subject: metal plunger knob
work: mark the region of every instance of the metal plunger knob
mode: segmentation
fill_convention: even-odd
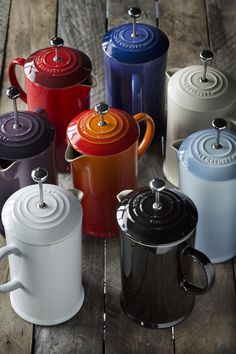
[[[131,7],[128,11],[128,15],[133,19],[133,31],[131,35],[133,37],[137,37],[138,35],[138,33],[136,31],[136,22],[137,18],[139,18],[141,14],[141,10],[139,8],[135,7]]]
[[[201,81],[204,82],[208,82],[208,79],[206,78],[207,68],[208,64],[212,62],[213,58],[213,52],[209,50],[202,50],[200,53],[200,59],[202,60],[203,64],[203,74],[201,78]]]
[[[106,103],[100,103],[95,106],[95,112],[99,114],[100,116],[100,122],[97,124],[100,126],[104,126],[108,124],[104,121],[104,114],[108,113],[109,107]]]
[[[46,169],[39,167],[33,170],[31,174],[32,179],[39,184],[39,200],[38,207],[41,208],[46,208],[47,206],[43,199],[43,187],[42,183],[46,181],[48,176],[48,173]]]
[[[21,124],[19,123],[17,107],[16,99],[20,96],[20,92],[18,88],[16,87],[11,87],[6,90],[6,95],[13,101],[13,105],[14,113],[15,122],[13,126],[14,129],[17,129],[21,127]]]
[[[55,61],[60,61],[61,59],[61,57],[59,55],[59,48],[63,46],[64,42],[65,41],[61,38],[59,37],[56,37],[52,38],[50,42],[51,44],[55,49],[55,57],[52,59]]]
[[[157,178],[150,181],[149,185],[152,191],[155,195],[155,203],[153,205],[153,209],[156,211],[160,210],[162,207],[162,205],[160,201],[160,192],[165,189],[165,181]]]
[[[213,148],[218,149],[222,148],[222,145],[220,143],[220,134],[222,130],[226,129],[227,125],[227,123],[224,119],[220,118],[217,118],[212,121],[212,125],[216,130],[217,131],[216,142],[217,143],[213,144]]]

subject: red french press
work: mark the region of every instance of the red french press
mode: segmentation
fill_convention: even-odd
[[[11,61],[8,74],[11,84],[18,87],[20,91],[20,97],[28,106],[29,110],[34,110],[39,107],[46,110],[50,121],[54,126],[56,130],[56,163],[58,172],[69,172],[69,164],[65,161],[64,156],[66,145],[66,129],[71,119],[81,112],[89,108],[89,96],[91,88],[95,86],[95,81],[91,74],[92,66],[90,59],[85,53],[73,48],[63,46],[64,42],[62,38],[56,37],[51,40],[51,47],[39,50],[31,54],[27,59],[17,58]],[[26,92],[21,88],[16,76],[15,69],[17,64],[23,67],[25,80]]]

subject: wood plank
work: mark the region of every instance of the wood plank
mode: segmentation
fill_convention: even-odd
[[[2,73],[3,65],[3,61],[5,52],[5,48],[7,36],[7,30],[9,15],[10,8],[11,2],[10,0],[1,0],[0,3],[0,73]]]
[[[236,18],[235,14],[236,10],[236,4],[235,0],[206,0],[206,6],[207,10],[209,31],[210,45],[213,52],[215,56],[214,59],[214,65],[218,68],[229,73],[236,81],[236,63],[235,59],[236,51],[236,46],[235,42],[236,34]]]
[[[44,327],[36,326],[35,331],[35,353],[47,352],[48,353],[55,352],[72,353],[70,352],[97,353],[102,353],[103,347],[103,324],[104,296],[103,292],[104,280],[104,241],[99,239],[83,236],[83,279],[85,290],[85,301],[80,311],[74,318],[62,325],[51,327]],[[100,40],[105,31],[105,18],[104,1],[97,2],[93,0],[86,1],[86,3],[82,0],[76,2],[72,1],[60,1],[58,9],[58,35],[64,39],[66,45],[76,48],[84,52],[91,58],[93,66],[92,74],[96,77],[97,83],[97,87],[91,90],[91,106],[104,99],[103,57]],[[62,186],[68,188],[72,186],[71,176],[68,174],[59,174],[59,181]]]
[[[34,0],[25,0],[24,3],[16,0],[12,0],[8,33],[8,37],[5,56],[4,73],[2,77],[2,84],[0,102],[1,112],[12,110],[12,103],[6,98],[5,93],[6,88],[10,86],[7,74],[8,64],[12,59],[19,56],[26,57],[32,52],[43,47],[48,46],[49,40],[55,34],[56,16],[56,0],[44,0],[39,2]],[[1,294],[0,299],[0,310],[1,314],[0,329],[0,351],[3,353],[31,353],[33,326],[25,321],[15,314],[11,307],[8,294]],[[9,272],[7,263],[5,263],[4,270],[1,276],[3,281]],[[1,10],[6,9],[8,1],[2,1]],[[26,108],[26,106],[19,101],[18,108]],[[8,21],[7,10],[5,14]],[[23,78],[22,71],[19,75]],[[4,41],[4,37],[0,40]]]
[[[121,1],[107,0],[107,8],[106,10],[108,22],[108,30],[118,25],[126,23],[131,22],[131,20],[128,15],[128,9],[131,7],[136,7],[140,8],[142,12],[141,16],[137,22],[141,22],[151,24],[155,26],[157,22],[156,15],[156,11],[155,0],[146,0],[145,3],[141,0],[133,0]]]
[[[170,42],[170,46],[168,56],[168,68],[175,67],[184,67],[189,65],[200,64],[199,53],[200,55],[200,50],[205,49],[209,47],[207,32],[205,5],[204,0],[197,0],[199,1],[191,0],[186,1],[184,0],[170,0],[168,1],[160,1],[160,16],[159,20],[160,28],[168,35]]]
[[[31,353],[32,335],[32,326],[26,322],[20,317],[15,313],[10,304],[9,293],[4,294],[0,294],[0,352],[4,354],[14,354],[25,353],[23,354]],[[9,268],[7,258],[1,261],[0,267],[0,283],[4,283],[9,280]],[[3,247],[5,244],[5,239],[0,235],[0,247]]]
[[[56,0],[44,0],[40,1],[34,0],[25,0],[23,2],[16,0],[12,0],[10,19],[6,52],[3,78],[0,102],[1,112],[12,110],[12,104],[5,94],[5,90],[10,86],[7,73],[8,69],[8,65],[11,60],[17,57],[27,58],[33,51],[49,46],[50,39],[55,35],[56,23]],[[21,67],[17,72],[21,83],[23,86],[23,73]],[[18,100],[18,109],[26,109],[26,105],[20,100]]]
[[[110,239],[106,241],[106,293],[105,302],[106,316],[105,339],[105,353],[112,354],[128,354],[132,353],[139,354],[155,354],[168,354],[173,353],[173,342],[171,336],[171,329],[161,330],[157,330],[147,329],[140,326],[129,320],[123,312],[122,312],[119,299],[121,286],[120,273],[119,248],[119,238],[114,239]]]
[[[34,353],[61,353],[65,354],[69,353],[98,354],[102,353],[103,343],[103,307],[104,303],[103,292],[103,284],[104,274],[103,270],[104,260],[104,243],[102,239],[98,239],[91,237],[83,236],[83,266],[82,270],[83,278],[83,283],[85,291],[85,300],[80,312],[70,320],[60,325],[49,327],[36,326],[35,331],[35,342]]]
[[[210,292],[202,296],[196,297],[196,301],[194,309],[192,313],[187,320],[175,328],[176,336],[175,342],[176,348],[176,353],[187,354],[207,353],[208,354],[231,354],[236,352],[236,339],[235,335],[236,321],[236,301],[234,283],[232,269],[232,261],[227,262],[227,263],[215,265],[216,275],[216,283]]]
[[[103,54],[101,44],[101,39],[105,31],[105,0],[98,1],[92,0],[85,1],[81,0],[76,1],[70,0],[67,1],[59,0],[58,35],[62,37],[65,41],[65,44],[78,49],[86,53],[91,58],[93,66],[92,74],[96,78],[97,86],[91,90],[91,107],[105,99],[104,79],[103,58]]]

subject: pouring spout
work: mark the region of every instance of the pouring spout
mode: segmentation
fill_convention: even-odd
[[[80,157],[80,159],[84,157],[85,156],[81,154],[77,151],[70,145],[68,143],[68,145],[65,152],[65,160],[70,163],[71,163],[79,159]]]
[[[97,82],[94,76],[92,75],[90,75],[86,80],[81,83],[80,82],[80,86],[86,87],[93,88],[97,86]]]
[[[133,191],[134,190],[127,189],[129,190],[125,190],[121,192],[116,196],[119,202],[121,202],[125,199],[127,195]]]
[[[177,154],[178,156],[180,146],[184,139],[180,139],[176,140],[170,145],[171,147]]]

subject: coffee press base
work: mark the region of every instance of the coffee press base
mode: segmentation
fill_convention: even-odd
[[[192,302],[192,305],[188,312],[185,313],[184,316],[181,317],[172,321],[164,323],[159,323],[158,320],[158,318],[156,322],[148,322],[145,320],[143,321],[139,318],[137,318],[127,311],[126,310],[122,300],[120,301],[122,309],[125,314],[130,320],[143,327],[151,329],[165,329],[170,327],[175,326],[185,320],[191,313],[193,309],[195,301]]]
[[[81,308],[83,304],[84,300],[84,290],[82,287],[81,296],[79,302],[76,306],[70,313],[58,318],[51,319],[47,319],[37,318],[28,314],[24,313],[15,303],[11,292],[10,296],[10,299],[11,305],[16,314],[22,318],[26,321],[32,324],[46,326],[51,326],[63,323],[74,317]]]

